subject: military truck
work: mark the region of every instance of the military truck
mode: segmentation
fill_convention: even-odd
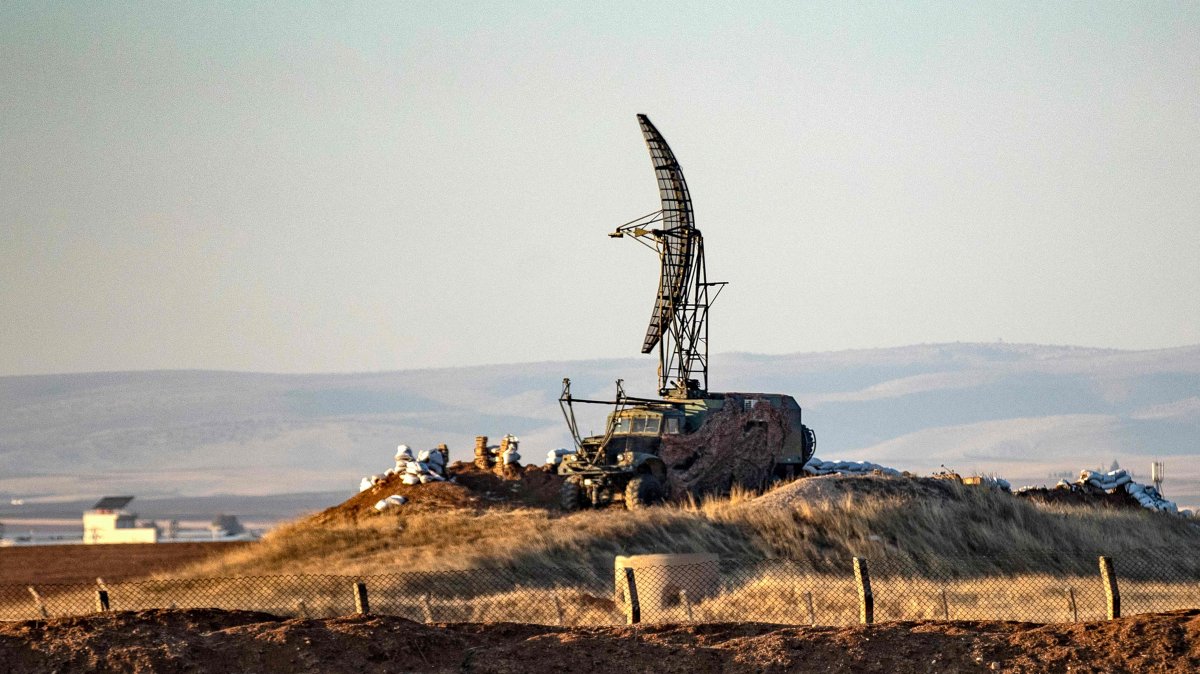
[[[557,471],[566,477],[562,487],[561,504],[565,510],[603,506],[622,501],[629,510],[655,504],[667,498],[728,492],[734,485],[759,489],[774,480],[795,478],[814,452],[816,441],[814,432],[802,423],[802,410],[793,397],[781,394],[707,392],[696,398],[639,399],[626,396],[619,381],[616,400],[608,402],[572,398],[569,380],[565,380],[560,400],[570,427],[576,429],[572,403],[613,404],[618,408],[608,415],[605,434],[580,439],[576,453],[565,456]]]
[[[657,350],[660,399],[627,397],[619,380],[615,399],[608,401],[573,398],[569,379],[564,379],[560,403],[577,451],[563,459],[557,470],[566,477],[562,490],[562,506],[569,510],[621,501],[631,509],[669,498],[725,492],[738,485],[757,489],[772,479],[796,477],[815,449],[816,435],[802,423],[802,409],[793,397],[784,394],[708,392],[708,309],[726,284],[708,281],[702,233],[695,226],[691,198],[680,165],[663,137],[644,114],[637,117],[652,160],[661,201],[661,209],[620,226],[608,236],[618,238],[630,237],[657,252],[660,260],[660,276],[654,307],[642,346],[643,355]],[[603,435],[580,438],[573,408],[574,403],[613,405]]]

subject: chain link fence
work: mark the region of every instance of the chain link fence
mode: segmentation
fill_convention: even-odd
[[[157,608],[210,608],[257,611],[286,617],[319,618],[367,612],[400,616],[419,622],[512,622],[557,625],[609,625],[633,622],[761,622],[783,624],[848,625],[866,621],[921,620],[1010,620],[1046,623],[1100,620],[1109,616],[1115,592],[1118,615],[1200,607],[1200,550],[1156,550],[1112,554],[1111,584],[1101,575],[1101,554],[1048,552],[964,557],[881,555],[860,558],[750,561],[729,560],[620,569],[579,566],[489,568],[360,576],[305,575],[188,579],[158,579],[74,585],[0,585],[0,620],[21,620]]]

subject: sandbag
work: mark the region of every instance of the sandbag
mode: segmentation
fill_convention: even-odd
[[[411,450],[407,445],[402,444],[398,446],[397,451],[395,455],[396,460],[398,461],[402,458],[411,459],[413,458],[413,454]]]
[[[370,477],[363,477],[360,483],[360,492],[366,491],[371,488],[373,484]]]
[[[394,494],[377,502],[374,506],[376,510],[381,511],[403,505],[407,502],[407,498],[402,495]]]
[[[408,485],[415,485],[420,483],[420,478],[417,474],[407,473],[401,479],[403,484]]]

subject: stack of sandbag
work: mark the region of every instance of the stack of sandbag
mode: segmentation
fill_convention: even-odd
[[[576,453],[576,448],[557,448],[548,451],[546,457],[546,464],[549,465],[558,466],[562,461],[565,456],[571,455]]]
[[[401,481],[407,485],[425,484],[430,482],[446,480],[447,457],[445,452],[438,450],[423,450],[415,457],[407,446],[401,445],[396,454],[396,460],[395,473],[402,475]]]
[[[803,473],[810,475],[827,475],[831,474],[860,475],[873,474],[877,472],[894,477],[900,477],[903,473],[892,468],[869,462],[843,461],[823,461],[813,456],[803,467]]]
[[[403,483],[407,485],[423,484],[436,481],[447,481],[448,450],[444,444],[433,450],[424,450],[415,455],[409,446],[402,444],[397,447],[394,466],[381,475],[372,475],[361,479],[359,487],[360,492],[370,489],[388,477],[399,474]]]
[[[402,495],[394,494],[379,501],[374,505],[374,509],[381,512],[386,510],[404,505],[407,501],[407,498]]]
[[[1155,487],[1150,485],[1142,485],[1131,481],[1124,485],[1126,491],[1145,508],[1156,511],[1175,513],[1180,513],[1176,504],[1162,497]],[[1185,510],[1184,515],[1188,514]]]
[[[1104,473],[1087,470],[1082,470],[1078,484],[1087,484],[1108,492],[1123,489],[1144,507],[1151,510],[1174,513],[1179,513],[1177,504],[1162,497],[1155,487],[1134,482],[1126,470],[1120,469]]]
[[[520,456],[517,450],[520,439],[513,435],[509,434],[503,437],[499,446],[492,451],[496,456],[498,464],[502,466],[514,465],[519,463]]]
[[[1011,491],[1011,483],[1005,479],[1000,477],[983,475],[985,476],[980,476],[980,480],[983,485],[1004,491]]]
[[[1131,482],[1131,478],[1127,471],[1123,469],[1103,473],[1089,470],[1083,470],[1080,474],[1079,483],[1087,483],[1102,490],[1110,492]]]

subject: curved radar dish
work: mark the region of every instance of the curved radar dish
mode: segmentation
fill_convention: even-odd
[[[691,275],[694,264],[696,234],[692,205],[687,185],[678,161],[664,138],[645,114],[638,114],[638,120],[652,160],[660,193],[661,205],[661,230],[655,232],[661,244],[661,266],[659,287],[652,315],[644,340],[641,353],[651,353],[659,343],[678,311],[684,310],[688,303]]]

